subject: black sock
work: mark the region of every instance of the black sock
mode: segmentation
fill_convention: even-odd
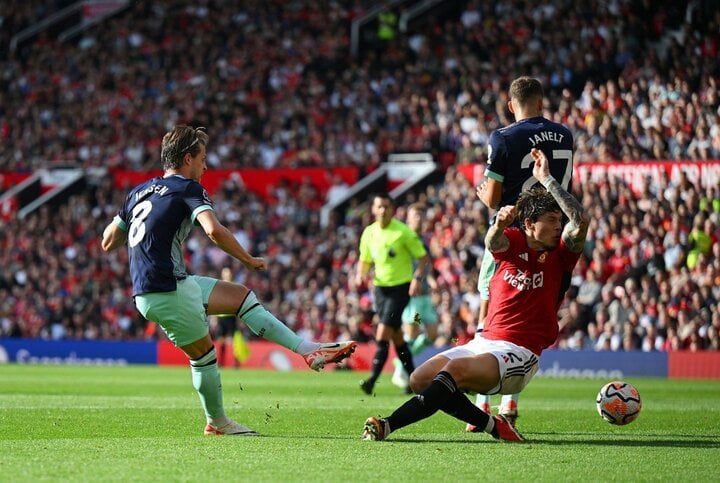
[[[407,343],[403,343],[402,346],[396,346],[396,351],[399,359],[408,375],[412,373],[415,368],[411,352]]]
[[[367,382],[374,384],[379,377],[386,362],[388,357],[389,347],[389,341],[376,341],[377,345],[377,350],[372,363],[372,373],[370,377]]]
[[[457,390],[455,382],[451,375],[447,372],[441,371],[433,380],[429,387],[408,401],[396,410],[387,418],[391,431],[394,431],[408,425],[429,417],[446,404],[446,402]]]
[[[455,391],[440,409],[451,416],[484,430],[487,426],[488,421],[490,417],[477,406],[471,402],[466,395],[459,391]]]

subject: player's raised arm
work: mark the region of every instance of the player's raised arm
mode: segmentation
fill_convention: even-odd
[[[557,202],[563,212],[570,220],[563,229],[562,238],[568,248],[573,252],[577,253],[583,250],[589,223],[589,216],[583,209],[581,204],[573,195],[566,191],[550,173],[549,168],[549,162],[545,154],[537,148],[533,148],[530,153],[535,161],[533,168],[533,175],[552,195]]]
[[[504,229],[511,225],[515,219],[517,211],[514,205],[508,205],[499,209],[495,219],[495,223],[489,228],[485,238],[485,244],[487,249],[494,253],[506,251],[509,247],[509,240],[504,234]]]

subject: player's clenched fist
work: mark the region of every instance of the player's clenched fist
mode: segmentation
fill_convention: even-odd
[[[516,209],[514,205],[507,205],[500,208],[497,213],[495,223],[499,229],[503,229],[511,225],[515,219],[516,215]]]
[[[537,180],[541,182],[550,175],[549,165],[549,161],[544,152],[537,148],[533,148],[531,151],[531,155],[535,162],[533,166],[533,175]]]

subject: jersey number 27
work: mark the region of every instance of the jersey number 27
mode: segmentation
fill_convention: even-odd
[[[562,179],[560,183],[564,190],[568,190],[572,175],[572,150],[559,149],[552,151],[552,159],[549,160],[551,169],[557,165],[556,160],[559,161],[565,160],[566,161]],[[521,161],[521,168],[525,169],[533,166],[534,160],[529,152]],[[524,183],[522,187],[522,191],[526,191],[539,182],[534,176],[530,176]]]

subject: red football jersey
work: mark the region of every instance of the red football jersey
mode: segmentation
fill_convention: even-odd
[[[482,336],[487,339],[508,341],[526,348],[538,355],[546,348],[554,343],[558,335],[557,312],[562,276],[564,272],[571,272],[579,259],[580,253],[572,253],[561,239],[557,249],[546,251],[534,250],[528,246],[524,232],[516,227],[505,228],[504,233],[509,241],[509,247],[505,252],[493,253],[497,266],[489,284],[490,302]]]

